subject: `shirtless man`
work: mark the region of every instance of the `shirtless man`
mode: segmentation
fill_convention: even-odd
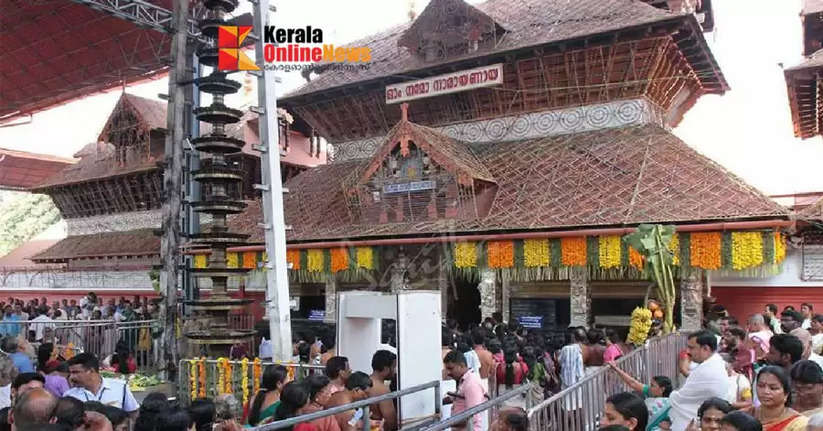
[[[477,328],[472,334],[473,347],[480,361],[481,366],[479,372],[480,379],[488,379],[496,368],[494,358],[491,352],[484,347],[485,337],[486,334],[484,330]]]
[[[362,400],[368,398],[368,391],[372,386],[372,381],[368,374],[361,372],[354,372],[348,378],[345,385],[345,390],[334,393],[330,398],[326,407],[329,408],[340,406]],[[357,424],[359,421],[353,420],[356,410],[349,410],[335,416],[342,431],[355,431],[360,428]]]
[[[369,397],[374,397],[386,394],[390,392],[389,388],[386,384],[387,380],[391,380],[396,377],[397,357],[394,353],[386,350],[378,350],[374,355],[371,363],[373,371],[370,377],[372,381],[372,386],[367,392]],[[378,421],[383,419],[383,431],[393,431],[398,428],[396,412],[393,401],[390,399],[378,403],[370,407],[372,419]]]

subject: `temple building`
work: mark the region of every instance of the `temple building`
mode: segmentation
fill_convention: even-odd
[[[55,289],[53,296],[81,297],[91,290],[105,296],[153,295],[158,275],[152,270],[160,261],[160,239],[163,174],[162,166],[167,122],[167,103],[123,93],[106,122],[96,141],[87,145],[75,154],[78,163],[65,163],[51,175],[26,186],[30,192],[50,195],[66,223],[67,237],[55,243],[40,242],[24,245],[12,254],[19,265],[0,268],[0,287],[15,290],[22,298],[29,294],[39,296],[44,288]],[[259,193],[253,185],[260,182],[260,156],[253,146],[259,143],[257,117],[248,111],[242,121],[227,129],[227,134],[245,140],[243,151],[229,156],[230,162],[244,173],[243,189],[230,190],[231,195],[252,201]],[[290,128],[288,115],[284,113],[281,117],[281,133],[282,173],[284,181],[313,166],[325,163],[326,159],[317,139],[311,139]]]
[[[285,199],[290,287],[296,317],[335,317],[335,292],[354,289],[397,291],[412,289],[440,290],[445,314],[463,324],[476,323],[496,312],[546,330],[562,330],[569,325],[627,324],[629,312],[647,296],[650,284],[639,271],[643,258],[620,238],[641,223],[676,224],[678,234],[672,242],[680,288],[677,320],[686,329],[700,326],[702,302],[714,274],[765,276],[780,273],[787,246],[781,228],[790,224],[788,211],[717,164],[698,153],[670,132],[703,94],[722,95],[729,87],[708,47],[696,11],[669,7],[673,2],[579,0],[571,3],[552,0],[490,1],[473,6],[459,0],[433,0],[415,20],[350,43],[371,48],[372,62],[364,68],[320,68],[312,80],[279,101],[309,135],[319,135],[334,147],[331,162],[290,178]],[[228,220],[232,230],[250,234],[251,245],[228,250],[228,265],[254,267],[255,254],[263,252],[259,203],[251,203],[246,212]]]

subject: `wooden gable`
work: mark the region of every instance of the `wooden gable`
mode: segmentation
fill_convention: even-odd
[[[505,29],[490,16],[462,0],[432,0],[410,27],[404,31],[397,43],[399,47],[404,47],[428,61],[435,61],[477,50],[487,41],[497,39],[505,33]]]

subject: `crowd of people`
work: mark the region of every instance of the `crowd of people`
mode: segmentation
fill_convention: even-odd
[[[688,348],[680,354],[679,371],[686,380],[679,389],[673,390],[671,379],[657,375],[647,385],[617,367],[613,361],[606,360],[607,364],[622,381],[634,391],[615,395],[609,398],[600,422],[601,426],[621,425],[631,430],[646,430],[703,431],[707,430],[740,431],[823,431],[823,330],[823,315],[814,313],[812,304],[803,304],[798,312],[790,305],[779,313],[776,304],[767,304],[763,313],[750,316],[743,326],[720,305],[709,314],[704,330],[688,335]]]
[[[139,360],[146,362],[159,360],[160,355],[159,340],[162,335],[162,327],[157,319],[159,311],[157,304],[145,297],[135,296],[132,301],[122,297],[117,300],[112,298],[107,301],[90,292],[79,301],[64,299],[50,303],[46,297],[23,300],[10,297],[6,300],[0,300],[0,337],[21,339],[21,343],[41,344],[48,343],[64,348],[70,345],[77,349],[93,353],[98,356],[137,356]],[[116,323],[138,322],[123,331]],[[124,367],[124,372],[134,372],[136,366]],[[139,322],[149,322],[139,326]]]

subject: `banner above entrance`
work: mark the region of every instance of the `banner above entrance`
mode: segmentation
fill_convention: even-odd
[[[412,100],[496,85],[503,83],[503,64],[501,63],[446,74],[413,81],[386,86],[386,104],[392,104]]]

